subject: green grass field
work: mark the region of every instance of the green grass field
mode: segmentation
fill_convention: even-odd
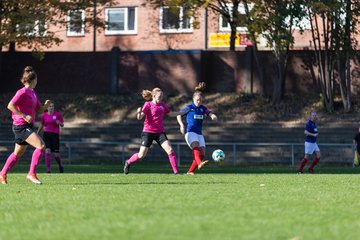
[[[130,175],[119,174],[123,166],[67,165],[64,174],[45,174],[41,166],[38,175],[44,185],[37,186],[25,181],[27,165],[20,165],[8,174],[9,185],[0,185],[0,203],[1,209],[0,240],[21,239],[139,239],[271,239],[357,239],[360,235],[360,168],[317,168],[317,174],[296,175],[293,167],[222,167],[211,165],[194,176],[169,174],[171,167],[140,163],[132,166]],[[185,166],[180,170],[185,171]]]

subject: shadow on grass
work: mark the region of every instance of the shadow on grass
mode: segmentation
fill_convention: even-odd
[[[195,174],[297,174],[297,167],[289,166],[224,166],[213,164],[209,164],[200,171],[196,170]],[[123,174],[123,168],[122,164],[85,164],[77,165],[69,164],[64,166],[65,173],[70,174],[85,174],[89,173],[96,174]],[[130,170],[130,174],[168,174],[172,175],[172,170],[170,164],[159,163],[143,162],[132,164]],[[315,168],[315,174],[360,174],[360,167],[352,168],[351,166],[343,167],[325,167],[319,166]],[[18,164],[9,173],[27,173],[30,165]],[[186,174],[189,167],[185,164],[179,167],[180,173]],[[44,165],[40,165],[37,170],[38,173],[47,173]],[[58,168],[55,164],[52,168],[52,174],[59,174]],[[307,168],[304,169],[304,174],[307,174]]]

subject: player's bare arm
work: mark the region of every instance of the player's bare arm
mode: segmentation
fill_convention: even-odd
[[[216,115],[212,113],[209,113],[209,116],[211,120],[217,120],[218,119]]]
[[[28,115],[27,115],[23,113],[19,110],[18,110],[14,104],[10,101],[7,107],[9,110],[17,115],[22,117],[27,123],[31,123],[32,121],[32,116]]]
[[[142,112],[142,108],[140,106],[137,110],[137,112],[136,116],[138,120],[144,119],[142,118],[146,115]]]
[[[40,124],[37,131],[38,134],[41,132],[44,126],[41,122]]]
[[[47,109],[49,106],[51,102],[50,100],[46,100],[44,104],[44,105],[37,109],[38,114],[39,113],[42,113],[47,110]]]
[[[176,117],[178,122],[180,126],[180,132],[183,134],[185,134],[185,127],[182,121],[182,116],[181,115],[177,115]]]

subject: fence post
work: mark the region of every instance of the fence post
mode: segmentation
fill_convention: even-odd
[[[353,144],[352,146],[352,155],[354,158],[355,154],[355,148]],[[354,160],[353,158],[352,163],[352,167],[354,168],[355,167]]]
[[[295,157],[294,154],[294,144],[291,144],[291,148],[292,158],[292,166],[294,166]]]
[[[181,164],[180,148],[180,144],[178,143],[177,143],[177,154],[178,166],[182,165]]]
[[[122,163],[125,164],[125,154],[124,153],[125,149],[124,144],[121,144],[121,153],[122,151],[121,155]]]
[[[233,147],[233,165],[236,165],[236,145],[234,142]]]
[[[67,142],[66,145],[68,149],[68,158],[70,164],[72,159],[71,152],[71,143],[69,142]]]

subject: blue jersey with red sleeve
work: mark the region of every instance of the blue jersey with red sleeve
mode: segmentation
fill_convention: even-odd
[[[182,109],[180,111],[181,116],[186,116],[187,127],[186,128],[186,133],[189,132],[193,132],[202,135],[202,125],[205,115],[211,114],[210,113],[210,112],[205,106],[201,105],[197,107],[194,103],[188,105]]]
[[[318,133],[317,127],[315,122],[314,122],[310,120],[309,120],[306,125],[305,128],[308,132],[313,133],[313,134]],[[306,135],[306,137],[305,141],[311,143],[315,143],[316,141],[316,137],[312,136]]]

